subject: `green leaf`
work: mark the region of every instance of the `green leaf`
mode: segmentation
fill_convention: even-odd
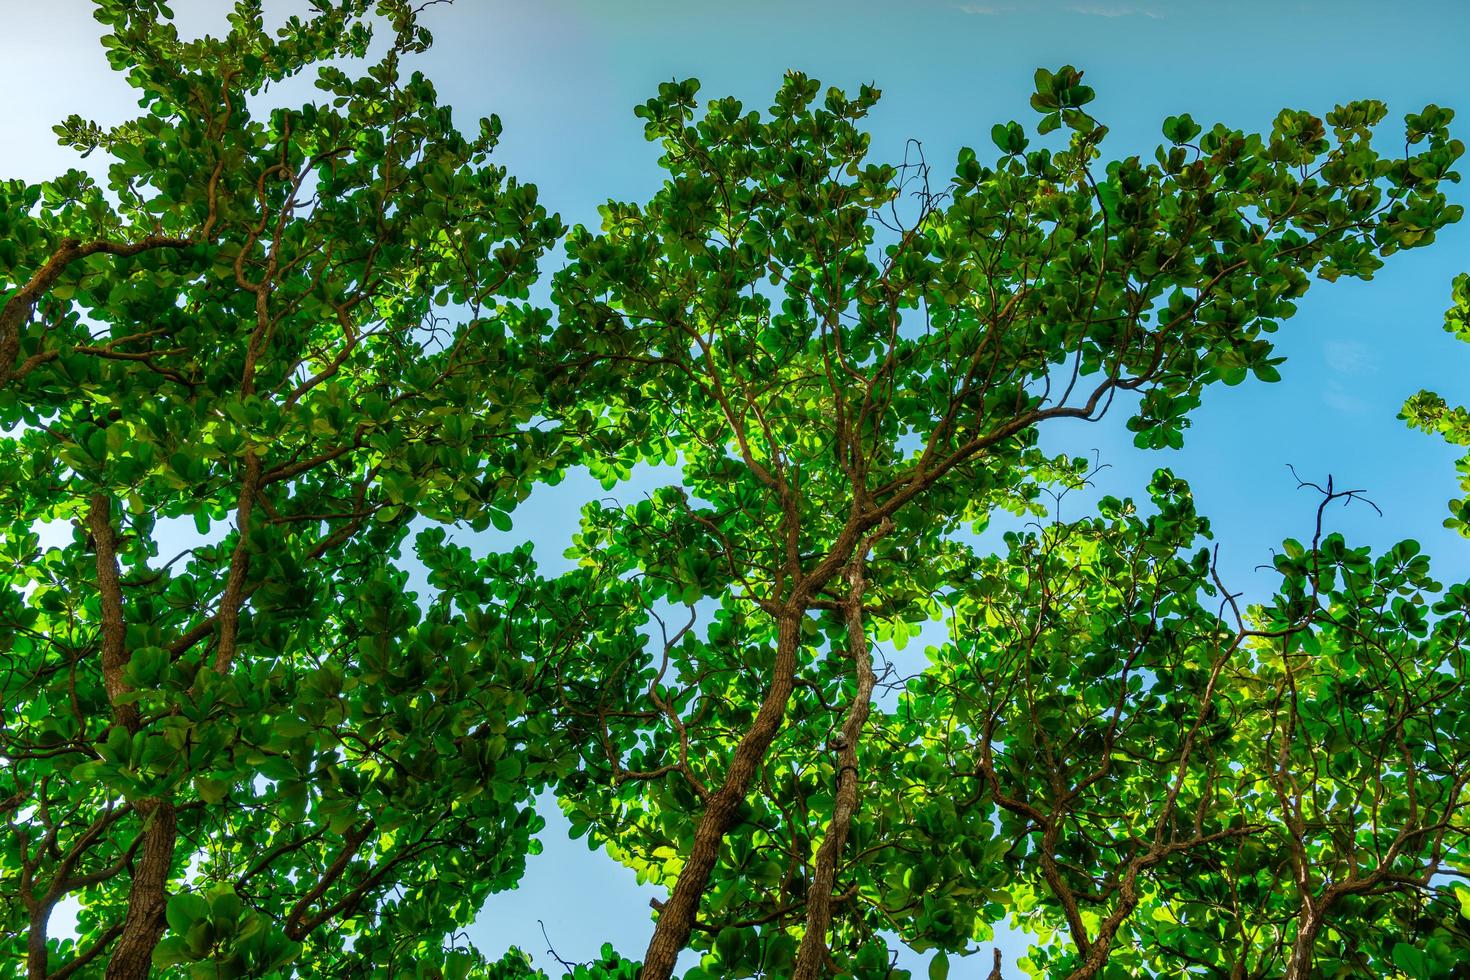
[[[199,921],[207,918],[210,913],[209,903],[198,894],[186,891],[176,893],[169,898],[166,905],[166,918],[170,929],[177,934],[185,934]]]

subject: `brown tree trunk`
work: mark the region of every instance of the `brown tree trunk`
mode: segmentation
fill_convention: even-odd
[[[176,816],[173,804],[163,799],[148,799],[136,801],[135,810],[143,820],[141,853],[133,868],[127,908],[117,946],[113,950],[105,971],[105,980],[145,980],[151,970],[153,953],[166,925],[167,884],[172,865],[176,843]],[[131,691],[124,677],[129,658],[116,547],[116,536],[111,521],[109,496],[97,492],[90,500],[89,526],[97,556],[97,571],[102,614],[102,670],[105,689],[113,708],[114,722],[134,735],[140,730],[140,717],[136,705],[123,699]]]
[[[218,606],[219,640],[213,670],[222,675],[228,672],[236,654],[239,613],[246,593],[245,576],[248,567],[252,512],[262,476],[262,461],[254,451],[246,451],[245,460],[236,518],[238,537],[232,556],[225,589]]]
[[[816,980],[828,958],[826,936],[831,922],[836,870],[858,807],[858,770],[857,747],[870,711],[871,696],[876,682],[862,616],[862,599],[865,583],[859,557],[849,570],[849,591],[846,612],[849,654],[854,659],[857,678],[857,689],[841,729],[841,743],[838,747],[837,789],[830,822],[817,854],[813,878],[808,890],[806,927],[796,958],[792,980]]]
[[[1083,954],[1083,962],[1068,976],[1068,980],[1091,980],[1101,972],[1107,963],[1111,947],[1121,926],[1137,907],[1141,899],[1137,881],[1139,874],[1157,864],[1168,853],[1163,849],[1156,847],[1132,860],[1122,880],[1117,904],[1099,925],[1096,939],[1085,949],[1080,950]]]
[[[1107,964],[1112,943],[1115,939],[1118,927],[1137,905],[1137,895],[1131,883],[1126,883],[1119,905],[1103,924],[1096,939],[1084,950],[1082,963],[1069,974],[1066,980],[1093,980]]]
[[[1315,955],[1315,943],[1322,924],[1321,915],[1308,913],[1301,920],[1297,937],[1293,945],[1284,975],[1284,980],[1305,980],[1312,975]]]
[[[688,943],[703,895],[718,856],[725,834],[732,828],[760,764],[779,731],[793,688],[803,613],[787,611],[778,616],[777,647],[771,684],[753,723],[736,748],[722,786],[710,800],[697,826],[694,842],[668,902],[663,906],[645,955],[639,980],[668,980],[672,975],[678,955]]]
[[[44,980],[48,976],[47,931],[50,916],[57,900],[51,895],[47,895],[36,909],[32,912],[28,932],[27,955],[27,980]]]
[[[101,668],[105,690],[112,708],[115,723],[123,725],[129,733],[136,733],[140,724],[137,706],[123,698],[131,691],[123,676],[129,660],[116,546],[116,536],[111,523],[111,498],[101,492],[91,495],[88,528],[91,534],[96,555],[97,578],[101,609]]]
[[[145,980],[150,973],[153,951],[162,937],[165,926],[166,888],[175,850],[176,836],[176,816],[172,803],[160,800],[139,801],[137,808],[144,819],[144,840],[140,858],[134,868],[122,932],[109,960],[105,973],[106,980]]]

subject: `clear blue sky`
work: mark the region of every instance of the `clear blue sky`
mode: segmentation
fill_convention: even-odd
[[[1093,111],[1110,126],[1112,156],[1151,150],[1163,116],[1188,111],[1199,121],[1261,130],[1283,106],[1325,112],[1338,102],[1368,97],[1386,100],[1395,119],[1432,101],[1461,110],[1457,134],[1470,135],[1470,85],[1463,66],[1470,43],[1470,4],[1460,0],[1390,4],[1372,0],[1210,2],[875,0],[682,0],[461,0],[427,11],[437,46],[420,61],[464,126],[493,111],[506,123],[499,160],[541,188],[544,201],[570,222],[596,222],[596,205],[608,198],[643,200],[662,180],[632,109],[669,77],[700,77],[705,97],[732,94],[763,107],[789,67],[845,88],[875,81],[886,94],[873,119],[873,156],[896,159],[908,138],[918,138],[941,175],[961,145],[987,146],[992,123],[1033,118],[1026,103],[1035,67],[1075,63],[1099,93]],[[1307,532],[1315,501],[1296,489],[1286,466],[1367,490],[1385,514],[1350,508],[1334,518],[1351,540],[1380,547],[1407,536],[1423,542],[1443,580],[1470,577],[1470,548],[1439,526],[1454,488],[1453,452],[1394,419],[1404,397],[1425,386],[1457,402],[1470,401],[1470,351],[1439,328],[1453,274],[1470,269],[1469,223],[1449,230],[1432,248],[1393,257],[1374,282],[1319,283],[1280,335],[1283,383],[1212,390],[1181,452],[1145,454],[1133,449],[1119,412],[1101,425],[1052,428],[1043,439],[1049,448],[1102,453],[1101,490],[1139,495],[1151,469],[1165,464],[1190,481],[1215,527],[1228,582],[1249,592],[1266,583],[1254,570],[1282,538]],[[130,113],[130,92],[105,66],[86,0],[0,0],[7,37],[0,87],[6,94],[0,177],[44,178],[74,163],[54,142],[49,127],[72,111],[114,122]],[[490,952],[517,942],[547,964],[538,918],[564,958],[589,958],[603,940],[640,955],[649,930],[648,890],[635,888],[629,873],[565,837],[554,819],[520,889],[492,898],[471,934]],[[516,529],[483,544],[532,539],[544,566],[555,570],[582,500],[601,490],[582,479],[537,493],[515,516]],[[223,0],[173,0],[186,29],[212,29],[223,23]],[[614,492],[628,500],[647,487],[629,486]],[[1459,203],[1470,203],[1470,190],[1449,189]],[[266,0],[268,13],[290,6]]]

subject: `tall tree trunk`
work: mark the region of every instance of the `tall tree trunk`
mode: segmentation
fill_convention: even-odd
[[[106,980],[146,980],[151,969],[153,951],[162,937],[165,926],[166,888],[176,845],[176,814],[172,804],[162,800],[139,801],[137,808],[144,818],[144,839],[140,858],[134,868],[122,932],[109,960],[105,973]]]
[[[688,943],[702,898],[718,856],[724,836],[733,827],[760,764],[779,731],[793,688],[803,613],[786,610],[778,615],[776,655],[771,683],[752,725],[736,747],[723,784],[707,805],[697,827],[694,842],[668,902],[663,906],[645,955],[639,980],[668,980],[672,975],[678,955]]]
[[[838,766],[837,785],[830,822],[817,854],[813,878],[808,890],[806,927],[796,958],[792,980],[813,980],[821,974],[828,955],[826,937],[831,921],[836,872],[858,805],[859,777],[857,747],[870,711],[871,697],[876,682],[863,621],[862,600],[865,584],[861,562],[863,556],[858,556],[848,570],[849,590],[845,614],[847,626],[849,655],[853,658],[857,681],[857,689],[841,729],[841,742],[837,749]]]
[[[135,801],[135,809],[143,821],[141,854],[133,868],[127,908],[117,946],[113,950],[105,971],[105,980],[145,980],[151,970],[153,953],[166,925],[167,884],[173,860],[177,836],[175,808],[170,801],[155,798]],[[126,630],[117,555],[117,538],[110,517],[111,499],[99,491],[90,500],[89,526],[97,556],[97,572],[102,614],[102,670],[105,690],[113,707],[114,723],[136,735],[142,724],[137,706],[123,697],[132,691],[124,676],[130,657],[126,647]]]

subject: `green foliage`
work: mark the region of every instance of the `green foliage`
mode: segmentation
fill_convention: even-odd
[[[667,179],[647,203],[608,202],[601,232],[575,227],[555,286],[565,345],[640,369],[607,395],[600,446],[612,482],[636,460],[679,459],[682,483],[628,508],[589,507],[575,549],[586,567],[636,583],[625,634],[653,627],[653,644],[579,649],[559,669],[574,695],[560,722],[582,745],[583,774],[558,789],[576,832],[674,894],[662,912],[645,975],[662,978],[672,964],[652,958],[663,937],[704,951],[697,976],[888,974],[887,931],[917,948],[969,952],[1007,918],[1039,936],[1029,966],[1037,976],[1176,970],[1205,946],[1271,974],[1291,958],[1298,894],[1284,875],[1291,800],[1260,786],[1259,746],[1292,746],[1277,768],[1309,765],[1333,718],[1282,721],[1279,684],[1330,684],[1342,667],[1329,661],[1283,671],[1255,618],[1205,606],[1218,592],[1187,488],[1161,473],[1148,519],[1127,502],[1105,501],[1099,518],[1011,539],[1009,554],[987,558],[963,534],[999,509],[1038,514],[1046,487],[1075,485],[1086,466],[1036,451],[1036,428],[1056,418],[1097,418],[1123,393],[1139,448],[1177,447],[1209,385],[1280,380],[1272,338],[1313,279],[1369,278],[1391,253],[1427,244],[1463,211],[1441,192],[1462,149],[1437,107],[1407,119],[1408,156],[1383,156],[1372,145],[1381,103],[1339,105],[1326,119],[1286,110],[1262,136],[1171,116],[1153,160],[1100,161],[1106,129],[1087,112],[1093,93],[1072,67],[1036,75],[1037,147],[1017,123],[992,129],[998,161],[961,151],[953,180],[936,187],[923,159],[871,163],[862,123],[879,94],[866,86],[854,97],[791,73],[764,115],[725,97],[698,107],[695,82],[668,83],[638,111]],[[1460,677],[1456,615],[1438,627],[1403,598],[1354,645],[1354,664],[1408,644],[1427,644],[1415,679],[1357,671],[1363,717],[1382,738],[1390,722],[1414,729],[1409,754],[1352,772],[1353,789],[1326,789],[1352,815],[1402,793],[1399,770],[1460,723],[1391,699],[1392,686]],[[861,676],[848,640],[846,574],[866,577],[861,614],[867,638],[900,645],[937,620],[952,633],[922,677],[888,683],[898,706],[872,710],[852,764],[833,740],[851,718]],[[1238,849],[1275,897],[1250,906],[1277,929],[1236,948],[1216,889],[1239,884],[1200,872]],[[1285,630],[1333,649],[1348,643],[1334,624],[1357,600],[1287,587]],[[846,833],[820,966],[800,963],[823,840]],[[1438,811],[1458,820],[1458,756],[1423,760]],[[1388,826],[1413,835],[1412,876],[1431,865],[1415,815],[1398,809]],[[1322,959],[1390,964],[1389,952],[1345,953],[1318,922]],[[843,780],[859,779],[861,812],[835,817]],[[1383,932],[1398,904],[1353,921]],[[1458,830],[1432,859],[1462,864]],[[1364,744],[1364,728],[1333,735],[1340,752]],[[1350,561],[1337,538],[1309,554]],[[1429,586],[1415,577],[1398,585],[1424,600]],[[1186,926],[1167,909],[1194,902]],[[1347,897],[1325,902],[1347,923]],[[1389,586],[1364,583],[1365,602]]]
[[[1073,522],[1056,516],[1090,467],[1036,448],[1041,426],[1124,410],[1137,448],[1177,448],[1210,387],[1281,379],[1272,338],[1314,279],[1364,278],[1462,216],[1441,190],[1463,149],[1437,106],[1407,117],[1403,157],[1374,149],[1383,103],[1284,112],[1260,135],[1171,115],[1150,158],[1106,159],[1092,90],[1073,66],[1035,74],[1034,123],[993,126],[994,159],[966,148],[942,185],[920,153],[874,163],[864,122],[879,91],[844,92],[791,72],[764,113],[675,80],[637,110],[666,178],[646,203],[608,202],[600,230],[562,228],[525,185],[489,162],[499,122],[465,137],[406,59],[431,43],[414,8],[400,0],[325,0],[270,34],[256,0],[234,4],[225,36],[182,41],[157,0],[98,0],[108,58],[139,92],[142,116],[109,129],[75,116],[56,128],[64,144],[108,160],[104,182],[76,170],[41,185],[0,185],[0,635],[8,668],[0,677],[0,961],[34,975],[485,978],[544,977],[518,949],[492,961],[460,936],[489,893],[515,884],[542,824],[530,801],[552,788],[576,835],[670,892],[642,965],[606,947],[571,978],[665,978],[685,945],[701,955],[688,977],[900,977],[890,937],[935,954],[928,976],[944,978],[1007,921],[1035,937],[1022,967],[1039,976],[1459,976],[1469,947],[1464,876],[1470,724],[1464,709],[1469,584],[1440,585],[1413,541],[1376,556],[1330,532],[1326,507],[1355,498],[1326,485],[1311,533],[1283,543],[1273,597],[1244,609],[1215,574],[1209,527],[1183,481],[1159,469],[1142,504],[1110,497]],[[478,556],[444,527],[510,530],[517,502],[579,463],[611,489],[641,462],[677,467],[680,481],[630,505],[588,504],[563,577],[538,577],[528,548]],[[1404,408],[1412,424],[1470,445],[1466,412],[1423,392]],[[872,666],[873,648],[926,640],[927,667],[909,678]],[[528,302],[542,256],[565,235],[568,262],[552,281],[556,317]],[[269,103],[269,86],[312,70],[320,96],[300,106]],[[992,549],[976,537],[999,511],[1033,520]],[[51,936],[50,917],[63,899],[80,907],[76,938]],[[1449,329],[1470,335],[1470,279],[1459,279]]]
[[[1411,427],[1441,436],[1447,443],[1457,446],[1470,446],[1470,412],[1463,406],[1451,407],[1441,396],[1423,389],[1406,402],[1400,415]],[[1453,304],[1446,314],[1445,330],[1463,341],[1470,342],[1470,274],[1460,274],[1453,283]],[[1444,520],[1444,526],[1457,530],[1460,534],[1470,537],[1470,497],[1449,501],[1450,516]],[[1470,453],[1457,463],[1461,490],[1470,495]]]
[[[427,80],[400,63],[429,40],[405,3],[332,2],[268,35],[258,2],[236,4],[227,35],[181,42],[160,3],[100,2],[109,57],[138,92],[144,115],[110,131],[73,119],[57,129],[65,143],[109,157],[105,185],[76,170],[43,185],[0,184],[0,364],[0,639],[7,668],[0,680],[0,814],[0,960],[33,970],[166,968],[187,976],[404,976],[467,976],[478,961],[443,945],[492,892],[515,882],[540,824],[530,797],[567,765],[532,706],[534,659],[549,615],[526,550],[475,562],[420,520],[503,526],[518,499],[562,466],[564,439],[526,424],[556,398],[537,352],[548,315],[523,303],[540,257],[562,231],[529,187],[488,162],[499,123],[484,119],[475,138],[460,135]],[[313,69],[318,99],[295,107],[258,102],[271,82]],[[46,920],[62,898],[81,904],[76,939],[47,939]],[[410,591],[399,553],[427,568],[434,590],[422,601]],[[352,75],[373,26],[387,35],[384,55]]]
[[[1304,896],[1330,925],[1317,939],[1315,957],[1322,976],[1392,975],[1406,954],[1392,945],[1439,869],[1464,866],[1464,787],[1470,764],[1464,745],[1466,585],[1442,590],[1412,541],[1375,560],[1322,529],[1307,547],[1290,540],[1275,564],[1282,578],[1275,601],[1233,621],[1233,599],[1219,592],[1207,550],[1194,550],[1208,526],[1195,515],[1185,486],[1161,470],[1151,488],[1155,515],[1142,519],[1129,501],[1103,500],[1098,518],[1009,537],[1009,555],[993,558],[955,609],[951,642],[933,653],[938,669],[909,685],[908,740],[939,763],[921,771],[931,790],[959,802],[928,844],[938,858],[944,841],[982,836],[991,825],[1010,860],[958,862],[933,873],[931,889],[965,895],[1001,892],[1007,910],[1040,939],[1029,958],[1034,976],[1068,975],[1104,940],[1112,945],[1108,968],[1124,976],[1162,974],[1276,976],[1285,974],[1296,938],[1311,925]],[[1413,950],[1442,963],[1407,975],[1440,977],[1456,961],[1449,946]],[[973,899],[958,903],[955,915],[978,914]]]

